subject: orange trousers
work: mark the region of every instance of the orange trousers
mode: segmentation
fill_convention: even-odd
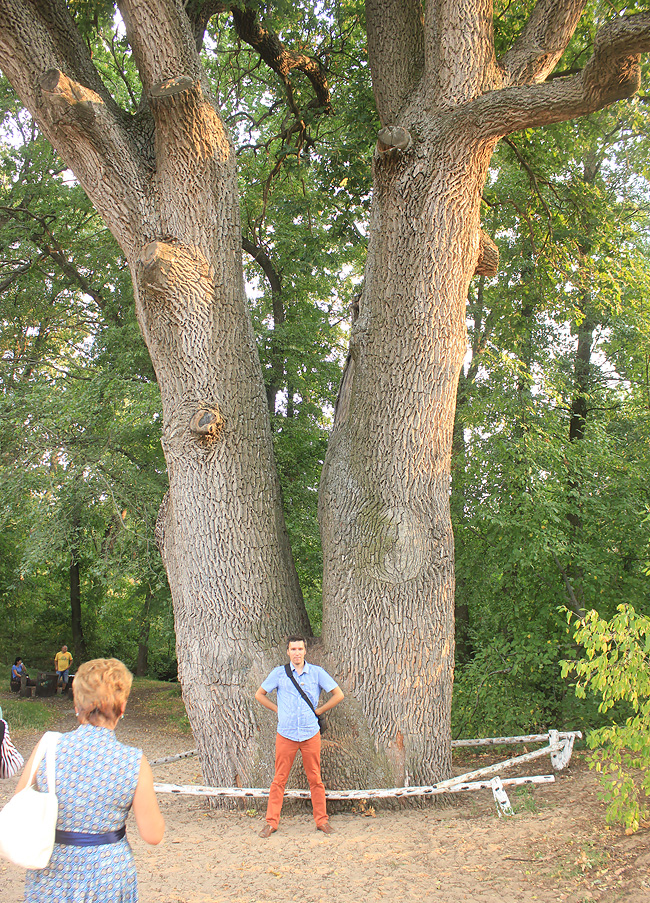
[[[276,733],[275,774],[270,790],[266,814],[266,820],[274,829],[278,828],[286,783],[297,752],[300,748],[305,773],[309,782],[314,819],[318,827],[327,821],[325,789],[321,778],[320,767],[321,735],[319,731],[315,736],[305,741],[292,741]]]

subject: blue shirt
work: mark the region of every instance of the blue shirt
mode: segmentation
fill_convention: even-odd
[[[299,742],[312,738],[319,730],[318,719],[312,710],[301,696],[287,675],[283,665],[273,670],[262,684],[262,688],[267,694],[277,690],[278,720],[277,732],[287,739]],[[322,667],[305,662],[300,676],[292,664],[291,668],[294,676],[316,708],[321,691],[331,692],[338,684]]]

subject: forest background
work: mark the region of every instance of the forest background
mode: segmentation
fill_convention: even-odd
[[[498,274],[474,278],[467,301],[468,352],[458,391],[450,500],[456,547],[456,664],[452,718],[455,737],[599,724],[594,698],[577,699],[559,664],[578,655],[564,609],[611,617],[622,602],[650,615],[648,576],[650,557],[649,458],[650,366],[648,66],[639,95],[581,120],[518,133],[497,145],[484,195],[483,222],[501,252]],[[98,655],[116,655],[141,675],[175,678],[175,643],[171,597],[153,531],[168,481],[160,441],[160,397],[150,361],[135,320],[130,277],[121,252],[86,197],[4,81],[0,85],[2,124],[0,223],[1,358],[0,363],[0,645],[6,671],[17,654],[31,667],[51,669],[54,652],[66,641],[79,661]],[[287,525],[312,628],[319,633],[322,562],[316,510],[318,485],[365,259],[373,151],[378,129],[364,48],[362,3],[334,1],[318,11],[300,3],[274,5],[278,28],[288,46],[317,46],[328,63],[333,110],[325,117],[315,106],[303,132],[286,130],[286,84],[234,35],[225,16],[210,22],[204,56],[216,96],[238,148],[244,257],[250,305],[265,378]],[[132,64],[111,4],[95,4],[93,58],[125,107],[136,106]],[[576,69],[589,57],[601,9],[634,12],[637,4],[590,3],[566,55]],[[503,21],[496,6],[496,42],[511,40]]]

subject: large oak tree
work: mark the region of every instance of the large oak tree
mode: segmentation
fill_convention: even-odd
[[[639,55],[650,48],[650,14],[623,16],[599,28],[588,63],[576,72],[560,63],[585,7],[585,0],[539,0],[505,53],[496,59],[492,0],[366,0],[368,54],[381,126],[374,158],[374,190],[367,265],[321,487],[320,511],[324,556],[323,657],[350,694],[351,703],[327,749],[345,781],[428,782],[446,774],[450,765],[449,726],[453,664],[453,541],[449,516],[449,465],[457,381],[466,347],[465,307],[469,282],[475,272],[494,272],[495,246],[480,230],[480,199],[496,141],[515,131],[580,116],[634,93],[639,83]],[[104,82],[73,15],[78,5],[58,0],[0,0],[0,65],[45,134],[75,174],[118,241],[131,269],[138,320],[156,371],[164,410],[163,445],[171,484],[157,530],[174,599],[180,679],[208,782],[250,784],[268,771],[269,724],[252,709],[252,691],[275,658],[284,634],[309,628],[286,535],[273,459],[265,393],[244,294],[234,148],[209,89],[199,54],[204,30],[211,16],[227,12],[225,3],[206,0],[122,0],[118,3],[143,91],[138,112],[126,114]],[[308,76],[320,106],[327,106],[327,75],[316,59],[288,49],[261,23],[254,4],[231,9],[236,30],[290,86],[293,69]]]

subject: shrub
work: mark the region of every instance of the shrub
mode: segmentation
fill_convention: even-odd
[[[623,824],[632,833],[647,816],[650,797],[650,618],[637,614],[632,606],[621,603],[611,620],[603,619],[594,609],[577,622],[574,638],[584,650],[585,656],[577,661],[563,661],[562,676],[574,673],[577,677],[575,692],[578,697],[585,698],[588,689],[601,697],[599,712],[606,712],[622,703],[627,704],[629,715],[622,724],[616,723],[588,732],[587,743],[595,751],[590,759],[590,766],[598,772],[605,791],[604,798],[608,802],[607,822]]]

